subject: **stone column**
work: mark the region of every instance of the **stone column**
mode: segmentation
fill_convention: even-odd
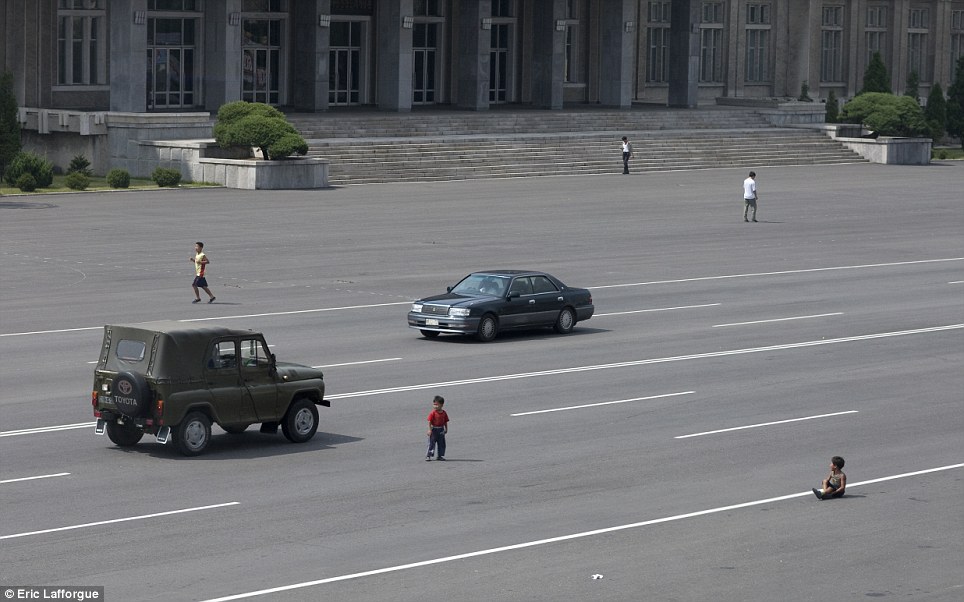
[[[565,30],[557,30],[556,23],[566,18],[566,0],[534,0],[532,32],[533,44],[532,79],[532,99],[534,107],[552,109],[563,109],[563,85],[565,77]]]
[[[325,111],[329,108],[329,62],[330,26],[321,26],[318,21],[322,15],[330,16],[330,0],[315,0],[294,4],[291,13],[293,25],[292,72],[292,91],[291,104],[299,110],[312,112]]]
[[[222,0],[217,3],[208,3],[205,15],[205,37],[207,41],[218,40],[217,44],[206,44],[207,51],[204,56],[204,70],[205,76],[203,86],[205,108],[215,114],[221,105],[241,99],[242,32],[240,23],[233,25],[230,22],[232,14],[240,15],[242,8],[242,0]]]
[[[119,4],[109,9],[110,71],[110,110],[116,112],[146,112],[147,104],[147,21],[147,0],[128,0],[126,9]],[[134,23],[139,14],[144,16],[143,23]]]
[[[403,28],[403,18],[413,16],[413,0],[376,0],[377,38],[379,45],[377,61],[377,97],[376,102],[379,108],[401,112],[411,111],[412,106],[413,52],[412,48],[413,30]]]
[[[635,32],[639,25],[635,20],[635,6],[633,0],[609,0],[602,3],[600,7],[600,69],[599,100],[602,105],[624,108],[631,107],[635,48]]]
[[[456,50],[458,65],[458,107],[477,110],[487,110],[489,106],[489,89],[491,30],[482,28],[482,20],[491,17],[491,0],[462,0],[459,4],[459,12],[457,25],[459,42]]]
[[[668,105],[673,107],[696,108],[698,103],[698,85],[700,58],[700,32],[701,0],[674,0],[671,5],[671,22],[669,56],[669,76]]]

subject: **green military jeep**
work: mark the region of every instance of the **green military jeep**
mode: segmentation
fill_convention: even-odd
[[[92,400],[97,434],[105,434],[118,446],[134,446],[146,432],[155,435],[158,442],[164,444],[172,440],[180,453],[190,456],[202,453],[210,442],[212,422],[232,434],[241,433],[252,424],[260,423],[262,433],[276,433],[279,423],[285,437],[295,443],[307,442],[315,435],[318,425],[317,405],[331,406],[324,398],[325,384],[321,370],[296,364],[276,362],[261,333],[207,324],[161,321],[138,324],[105,326],[102,346],[94,377]]]

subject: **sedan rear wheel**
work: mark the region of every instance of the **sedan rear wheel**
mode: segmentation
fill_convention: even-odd
[[[555,331],[560,334],[567,334],[572,331],[576,321],[574,313],[572,309],[567,307],[561,311],[554,326]]]
[[[498,333],[498,323],[495,317],[491,314],[486,314],[481,318],[477,334],[478,341],[489,342],[495,339]]]

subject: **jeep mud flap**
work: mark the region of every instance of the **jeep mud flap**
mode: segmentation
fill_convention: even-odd
[[[158,443],[162,444],[166,444],[170,440],[171,430],[170,426],[163,426],[158,432],[155,436]]]
[[[106,422],[103,418],[98,418],[95,428],[95,434],[102,436],[106,434]]]
[[[331,405],[330,401],[322,399],[323,400],[318,401],[314,401],[315,404],[327,407],[331,407]]]

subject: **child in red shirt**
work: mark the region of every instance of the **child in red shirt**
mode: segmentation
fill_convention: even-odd
[[[444,455],[446,448],[446,443],[445,436],[448,431],[448,425],[449,419],[447,413],[442,409],[444,404],[444,398],[440,396],[436,395],[433,400],[433,411],[428,415],[427,419],[429,424],[428,433],[428,447],[426,461],[431,461],[437,444],[438,451],[438,461],[445,461]]]

